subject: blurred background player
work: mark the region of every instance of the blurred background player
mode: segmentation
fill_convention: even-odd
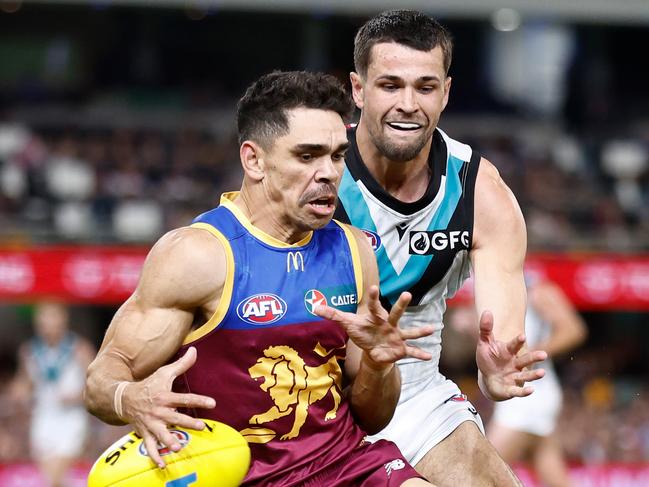
[[[571,484],[561,448],[555,435],[555,430],[562,403],[562,391],[551,358],[569,352],[581,344],[587,338],[587,328],[582,318],[561,289],[554,283],[547,280],[538,280],[533,277],[528,280],[528,305],[525,323],[526,336],[529,345],[547,350],[549,359],[537,365],[545,369],[545,376],[534,383],[535,389],[533,396],[517,398],[495,404],[493,415],[487,427],[487,436],[506,462],[511,464],[528,456],[541,481],[548,487],[567,487]]]
[[[96,353],[89,342],[69,329],[69,314],[65,305],[55,302],[43,302],[36,305],[34,316],[34,337],[19,348],[19,367],[14,387],[16,396],[22,399],[25,403],[32,402],[32,413],[30,429],[30,447],[32,458],[38,465],[44,478],[50,487],[62,487],[66,485],[66,475],[73,462],[80,457],[84,449],[89,417],[84,407],[82,395],[87,367]]]

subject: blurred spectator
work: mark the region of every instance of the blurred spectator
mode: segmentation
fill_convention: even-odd
[[[643,144],[634,140],[614,140],[607,143],[602,150],[601,163],[604,171],[615,179],[613,189],[619,204],[626,214],[635,218],[639,217],[647,202],[643,200],[643,196],[639,180],[647,173],[649,166],[649,155]]]
[[[228,163],[239,158],[229,146],[230,140],[191,130],[169,133],[154,130],[108,129],[77,130],[49,128],[36,135],[24,127],[0,124],[0,220],[4,219],[11,223],[0,228],[0,240],[18,237],[29,240],[93,242],[107,242],[118,241],[148,243],[154,240],[168,228],[189,223],[192,215],[199,213],[217,200],[220,193],[228,188],[223,186],[238,169],[230,169]],[[42,140],[37,160],[33,155],[25,162],[25,146]]]

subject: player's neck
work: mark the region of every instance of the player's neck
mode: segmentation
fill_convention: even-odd
[[[425,194],[432,176],[428,161],[432,140],[424,147],[414,159],[407,161],[393,161],[384,156],[371,141],[368,133],[359,126],[356,134],[356,138],[359,154],[369,171],[375,179],[390,195],[403,202],[412,202],[417,201]]]
[[[298,230],[293,228],[279,217],[280,213],[276,207],[271,203],[256,196],[257,191],[249,189],[244,185],[241,190],[232,201],[236,207],[240,210],[241,215],[253,226],[258,230],[262,232],[262,240],[276,240],[278,244],[280,243],[292,245],[306,239],[313,232]]]

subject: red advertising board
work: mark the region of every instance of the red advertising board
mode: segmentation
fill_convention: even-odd
[[[135,287],[148,249],[141,247],[99,247],[48,246],[22,249],[0,248],[0,300],[5,302],[34,300],[43,297],[53,297],[76,303],[119,304],[127,298]],[[535,254],[528,257],[527,272],[557,281],[580,310],[649,310],[649,254],[628,255],[606,254]],[[454,300],[459,301],[472,299],[472,284],[469,280]]]
[[[146,254],[146,249],[126,247],[52,247],[48,246],[23,250],[0,249],[0,301],[23,301],[46,297],[58,298],[71,302],[81,302],[113,304],[123,302],[135,288]]]
[[[526,274],[542,279],[549,279],[560,285],[574,304],[582,311],[624,310],[629,311],[649,311],[649,255],[587,254],[533,254],[528,257],[526,264]],[[455,301],[468,301],[472,299],[472,281],[468,280],[456,296]]]

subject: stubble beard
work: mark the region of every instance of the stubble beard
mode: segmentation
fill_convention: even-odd
[[[411,143],[406,145],[394,143],[386,137],[370,133],[370,137],[372,142],[383,156],[392,161],[401,162],[406,162],[415,159],[425,146],[428,140],[429,136],[424,133],[417,139]]]

